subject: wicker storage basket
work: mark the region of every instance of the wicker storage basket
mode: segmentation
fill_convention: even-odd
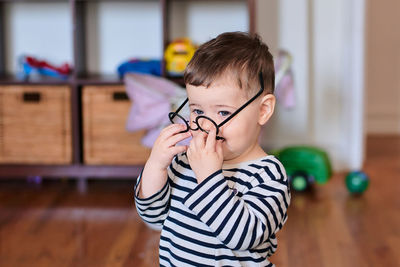
[[[71,163],[72,156],[71,151],[70,88],[66,86],[36,86],[14,85],[12,86],[0,86],[0,163],[31,164],[66,164]]]
[[[146,131],[142,131],[133,133],[126,130],[125,126],[131,104],[125,93],[125,86],[87,86],[83,88],[83,108],[84,150],[84,160],[85,164],[131,165],[141,165],[145,163],[151,150],[141,145],[141,139]]]

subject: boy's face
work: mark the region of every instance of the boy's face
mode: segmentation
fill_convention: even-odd
[[[234,80],[227,75],[213,82],[209,87],[186,85],[189,102],[190,114],[190,122],[194,121],[197,116],[203,115],[212,119],[217,125],[227,118],[253,96],[248,97],[248,93],[244,89],[240,89]],[[260,97],[259,97],[219,129],[219,135],[224,138],[223,144],[224,162],[239,162],[246,159],[246,156],[252,153],[253,149],[257,149],[258,145],[258,138],[260,130],[260,125],[258,122]],[[204,121],[204,123],[210,125],[201,125],[202,128],[212,127],[211,123]],[[198,136],[200,131],[192,131],[193,139]]]

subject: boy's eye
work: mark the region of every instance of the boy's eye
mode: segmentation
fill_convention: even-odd
[[[219,115],[225,117],[225,116],[229,116],[231,113],[232,112],[226,111],[219,111]]]
[[[194,114],[198,115],[202,115],[204,112],[203,111],[198,109],[194,109],[193,112]]]

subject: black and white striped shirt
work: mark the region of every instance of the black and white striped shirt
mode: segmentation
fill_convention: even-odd
[[[273,156],[267,156],[260,159],[233,165],[224,165],[222,169],[209,176],[199,185],[184,153],[176,156],[168,169],[168,181],[160,191],[152,196],[144,199],[138,198],[138,193],[141,177],[138,179],[135,191],[135,201],[137,210],[142,219],[148,224],[162,228],[159,250],[160,266],[273,266],[268,259],[276,250],[277,246],[276,234],[287,220],[287,211],[290,200],[290,191],[287,177],[283,165]]]

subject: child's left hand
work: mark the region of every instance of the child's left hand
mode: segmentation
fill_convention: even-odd
[[[198,183],[200,183],[209,176],[222,168],[223,159],[222,140],[216,140],[216,133],[215,129],[207,133],[201,131],[193,137],[190,143],[189,147],[187,151],[187,155],[189,163],[196,176]]]

